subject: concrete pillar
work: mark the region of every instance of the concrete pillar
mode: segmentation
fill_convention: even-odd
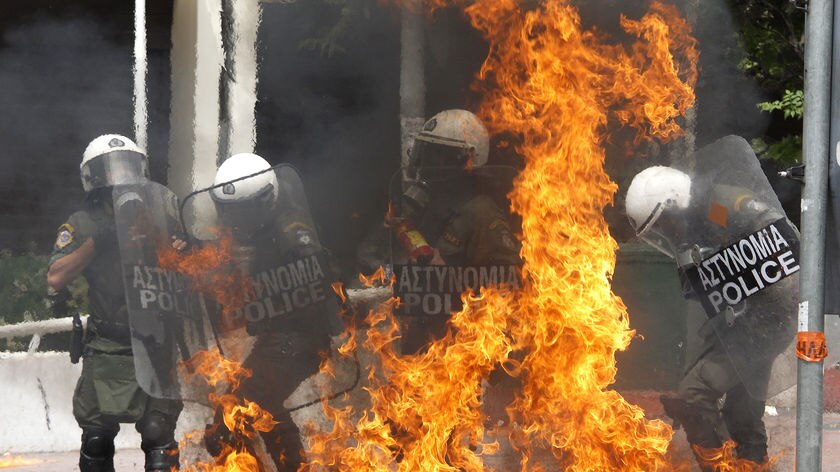
[[[172,86],[168,182],[170,188],[182,199],[193,190],[212,185],[217,165],[219,117],[219,77],[222,61],[220,0],[175,0],[173,15],[171,64]],[[198,229],[215,221],[215,211],[209,198],[200,198],[191,200],[185,210],[188,230],[200,237],[207,235]]]
[[[225,57],[222,38],[222,0],[176,0],[174,5],[172,35],[172,78],[171,123],[168,180],[170,188],[182,199],[192,191],[212,185],[218,163],[232,153],[253,151],[255,140],[256,64],[256,44],[260,7],[257,0],[241,0],[227,2],[233,10],[233,44],[231,52],[234,66],[230,73],[222,74]],[[215,212],[209,195],[203,194],[187,201],[185,213],[188,229],[199,237],[207,237],[206,227],[215,223]],[[224,105],[220,103],[220,76],[227,82],[221,90],[227,95]]]
[[[225,108],[222,112],[222,135],[219,160],[223,160],[231,155],[246,152],[253,152],[256,140],[256,130],[255,115],[257,76],[257,37],[261,14],[261,7],[258,0],[222,0],[225,6],[225,14],[229,16],[229,32],[223,26],[223,34],[231,34],[231,39],[224,42],[230,45],[225,62],[229,72],[222,75]]]
[[[147,39],[146,16],[146,0],[135,0],[134,23],[134,91],[133,95],[134,107],[134,127],[135,141],[140,148],[148,150],[147,132],[148,128],[148,106],[146,81],[147,71]]]

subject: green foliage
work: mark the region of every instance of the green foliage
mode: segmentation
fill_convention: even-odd
[[[753,146],[759,156],[779,161],[784,164],[794,164],[801,161],[801,122],[803,114],[804,56],[804,45],[805,11],[789,0],[727,0],[739,28],[738,39],[743,51],[739,59],[739,68],[754,78],[766,96],[780,98],[775,100],[758,103],[757,107],[764,112],[773,113],[772,123],[766,136],[753,140]]]
[[[777,141],[769,144],[762,138],[755,138],[751,143],[753,149],[760,158],[767,158],[772,159],[784,164],[791,165],[799,163],[802,157],[802,139],[801,135],[789,135]]]
[[[729,0],[730,8],[739,27],[738,37],[746,56],[740,62],[741,69],[758,79],[762,87],[772,96],[779,96],[787,89],[794,90],[801,89],[803,82],[804,38],[804,11],[788,0]]]
[[[347,52],[341,43],[352,34],[358,20],[369,20],[371,16],[371,9],[377,5],[378,0],[321,0],[322,5],[322,16],[328,18],[327,25],[318,29],[315,36],[304,40],[300,42],[299,48],[312,51],[318,51],[322,55],[329,57]]]
[[[27,321],[44,320],[53,317],[50,303],[47,295],[46,276],[49,256],[36,254],[32,251],[22,254],[15,254],[8,250],[1,250],[0,255],[0,308],[0,324],[11,324]],[[74,311],[87,312],[86,297],[86,284],[82,281],[70,285],[71,299],[68,303],[68,310]],[[0,340],[0,350],[26,350],[29,339],[18,339]]]
[[[802,119],[803,113],[804,94],[803,90],[786,90],[781,100],[777,100],[769,102],[762,102],[757,104],[759,109],[766,112],[782,111],[785,118]]]

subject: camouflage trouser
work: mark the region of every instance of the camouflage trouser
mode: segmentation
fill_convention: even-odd
[[[156,416],[156,425],[164,423],[166,431],[162,433],[165,438],[173,437],[176,423],[182,408],[181,401],[154,398],[145,393],[137,384],[132,356],[112,354],[89,350],[84,359],[82,374],[77,383],[73,399],[73,414],[83,431],[93,429],[116,434],[120,428],[120,423],[136,423],[136,428],[145,439],[144,425],[151,416]]]
[[[686,433],[690,442],[706,447],[717,445],[714,436],[720,441],[722,431],[718,431],[721,417],[730,437],[738,444],[739,456],[760,462],[766,453],[767,437],[763,418],[765,401],[752,398],[748,393],[722,346],[718,342],[714,342],[689,370],[680,383],[678,389],[678,396],[687,403],[699,421],[695,431],[691,431],[686,423]],[[725,395],[726,396],[722,410],[718,402]],[[756,369],[769,368],[756,365]]]

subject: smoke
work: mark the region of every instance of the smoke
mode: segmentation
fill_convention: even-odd
[[[0,229],[0,247],[21,250],[34,240],[40,252],[50,251],[55,237],[55,230],[81,204],[84,195],[79,178],[79,165],[83,151],[88,142],[100,134],[114,132],[133,137],[132,70],[133,2],[81,2],[47,6],[37,1],[4,3],[0,32],[0,99],[4,110],[0,119],[0,137],[3,147],[0,153],[0,213],[3,223]],[[158,179],[165,174],[166,146],[168,139],[168,52],[171,6],[157,0],[149,2],[149,119],[149,156],[153,178]]]
[[[337,40],[343,51],[330,56],[299,47],[302,42],[322,33],[321,29],[336,24],[338,8],[332,11],[314,2],[300,2],[292,5],[265,4],[260,28],[258,101],[257,108],[257,152],[273,163],[290,162],[302,172],[313,213],[323,241],[341,259],[341,266],[350,269],[354,264],[355,247],[371,228],[380,225],[386,208],[388,182],[400,164],[399,89],[400,28],[398,15],[393,10],[373,8],[368,18],[361,16],[352,18],[347,33]]]
[[[697,88],[698,104],[697,131],[697,145],[700,147],[728,134],[740,135],[748,140],[763,135],[770,122],[770,115],[759,111],[756,104],[767,99],[762,93],[756,81],[737,68],[738,64],[745,56],[742,46],[738,42],[737,29],[732,16],[730,3],[723,0],[695,2],[698,15],[695,31],[701,53],[701,73]]]
[[[79,203],[83,194],[78,176],[78,167],[83,149],[89,140],[100,134],[111,131],[132,134],[131,52],[109,40],[101,26],[89,20],[40,18],[3,31],[3,47],[0,51],[0,95],[4,111],[0,116],[0,138],[3,148],[0,158],[4,170],[0,175],[0,208],[4,221],[0,245],[18,248],[27,240],[36,240],[43,249],[53,240],[53,231],[74,209],[73,201]]]
[[[342,8],[317,2],[299,2],[289,5],[265,2],[259,40],[260,72],[257,109],[257,151],[273,162],[291,162],[302,171],[321,236],[347,267],[352,267],[355,246],[381,219],[387,200],[388,183],[400,163],[399,100],[400,15],[396,8],[380,6],[377,2],[342,21]],[[0,247],[21,248],[26,241],[36,240],[43,251],[51,247],[53,229],[76,208],[83,195],[76,176],[81,152],[90,139],[104,132],[132,133],[131,5],[110,16],[46,15],[5,23],[0,50],[0,98],[4,107],[0,129],[3,137],[0,212],[4,218]],[[701,51],[701,75],[698,87],[697,143],[698,147],[728,133],[750,138],[763,134],[770,117],[756,110],[755,103],[764,99],[755,83],[737,68],[740,52],[730,11],[724,0],[696,2],[697,19],[695,30]],[[486,45],[454,9],[437,11],[427,24],[426,59],[427,115],[448,108],[471,108],[478,100],[469,86],[487,51]],[[159,91],[168,89],[168,58],[150,54],[150,157],[154,178],[164,175],[166,154],[163,150],[168,119],[168,98]],[[620,10],[635,18],[645,10],[646,1],[580,0],[583,21],[619,39],[618,14],[603,14]],[[347,23],[335,43],[342,49],[330,56],[299,47],[304,41],[321,36],[340,21]],[[150,29],[165,24],[151,15]],[[492,157],[506,152],[495,148]]]

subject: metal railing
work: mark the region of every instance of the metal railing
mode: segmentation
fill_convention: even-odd
[[[35,352],[38,348],[43,335],[57,333],[72,331],[73,327],[72,323],[74,319],[71,317],[60,318],[36,321],[29,321],[13,324],[0,326],[0,339],[4,339],[18,337],[32,336],[27,351],[29,353]],[[83,326],[87,324],[88,315],[81,315]]]

